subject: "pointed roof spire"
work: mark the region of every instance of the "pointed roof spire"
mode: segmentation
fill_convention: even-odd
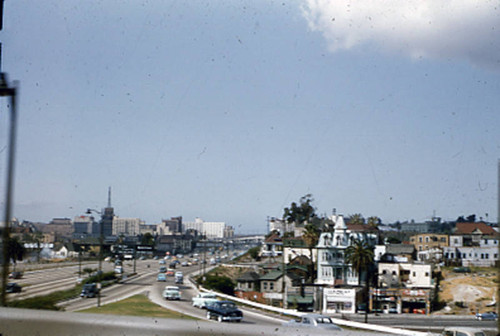
[[[337,230],[346,230],[347,228],[347,227],[345,223],[342,215],[337,215],[339,216],[332,216],[333,221],[334,219],[335,224],[334,229]]]
[[[111,208],[111,188],[109,185],[108,194],[108,203],[107,207],[110,208]]]

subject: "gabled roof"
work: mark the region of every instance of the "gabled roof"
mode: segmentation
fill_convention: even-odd
[[[237,280],[239,282],[255,282],[259,280],[260,276],[259,274],[253,271],[243,273]]]
[[[373,227],[366,224],[347,224],[347,228],[352,232],[376,232],[379,230],[375,227]]]
[[[457,222],[456,224],[456,228],[455,233],[458,234],[473,234],[494,235],[498,233],[494,230],[494,228],[488,225],[483,222]]]
[[[266,244],[267,243],[280,243],[282,242],[282,238],[276,233],[274,233],[265,239]]]
[[[260,280],[270,280],[272,281],[277,280],[282,277],[283,273],[282,271],[273,271],[268,273],[267,273],[261,276],[260,275]]]

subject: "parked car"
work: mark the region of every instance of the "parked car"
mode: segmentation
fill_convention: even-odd
[[[230,301],[217,301],[211,303],[206,307],[207,311],[207,319],[215,319],[220,322],[227,321],[232,321],[239,322],[243,319],[243,315],[242,311],[238,309],[235,303]]]
[[[468,267],[455,267],[454,269],[453,267],[453,272],[458,273],[470,273],[471,271],[472,270]]]
[[[442,331],[441,335],[444,336],[486,336],[486,335],[483,330],[479,329],[480,328],[462,327],[447,327]]]
[[[477,313],[476,315],[476,319],[479,320],[497,320],[498,318],[498,316],[496,312],[490,311],[491,312]]]
[[[157,281],[167,282],[165,281],[167,281],[165,273],[159,273],[157,276]]]
[[[81,297],[92,298],[96,296],[98,294],[99,290],[96,283],[90,283],[88,284],[84,284],[80,295]]]
[[[318,314],[304,314],[297,319],[291,320],[282,324],[286,327],[291,327],[295,328],[296,327],[317,328],[331,330],[343,330],[334,323],[330,317]]]
[[[22,287],[16,283],[7,283],[6,289],[6,293],[18,293],[22,291]]]
[[[212,293],[199,293],[198,295],[192,298],[192,304],[195,308],[196,307],[203,309],[206,309],[207,306],[212,303],[218,301],[216,294]]]
[[[18,279],[22,278],[23,273],[18,271],[14,271],[9,274],[8,278],[13,279]]]
[[[163,297],[167,300],[180,300],[181,298],[181,294],[178,286],[166,286],[163,292]]]

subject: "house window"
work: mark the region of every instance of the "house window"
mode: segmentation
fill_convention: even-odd
[[[416,276],[416,272],[414,270],[412,273],[413,278],[414,277]]]
[[[268,286],[267,287],[267,282],[263,282],[263,290],[266,291]]]
[[[419,242],[422,243],[423,241],[422,237],[419,237]]]
[[[392,275],[397,275],[396,271],[392,271]]]
[[[429,276],[429,272],[425,272],[425,276],[428,277]]]
[[[425,238],[425,242],[428,243],[429,242],[429,238],[427,235]]]
[[[387,270],[383,270],[382,273],[383,275],[387,274]]]
[[[274,289],[274,284],[272,281],[269,285],[269,288],[272,292]]]
[[[485,259],[489,259],[489,255],[487,252],[485,255]]]

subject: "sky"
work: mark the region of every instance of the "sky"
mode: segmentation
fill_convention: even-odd
[[[267,217],[283,217],[283,208],[311,193],[317,214],[355,214],[380,217],[384,223],[409,220],[424,221],[435,215],[447,220],[472,214],[490,221],[497,221],[498,163],[500,152],[500,1],[442,0],[275,1],[253,0],[146,1],[5,0],[2,32],[2,69],[11,81],[19,80],[18,127],[13,215],[21,220],[48,222],[53,218],[82,216],[87,208],[101,209],[107,206],[109,186],[116,216],[141,218],[150,225],[178,215],[187,220],[224,221],[239,233],[265,233]],[[6,154],[8,127],[7,102],[0,102],[0,189],[5,190]]]

